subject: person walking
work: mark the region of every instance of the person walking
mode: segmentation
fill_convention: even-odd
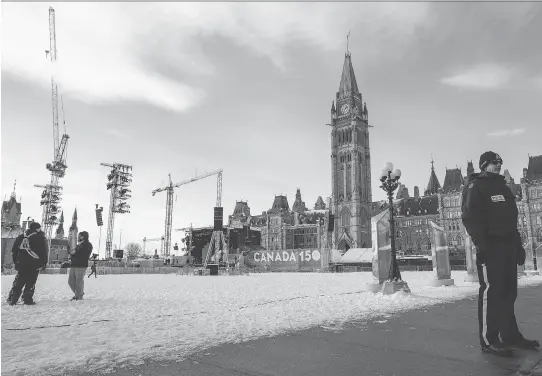
[[[512,356],[514,348],[533,349],[540,347],[538,341],[525,339],[518,328],[514,310],[514,304],[517,297],[517,265],[523,265],[527,256],[517,229],[518,213],[515,198],[500,172],[503,161],[498,154],[489,151],[482,154],[479,161],[480,173],[474,173],[469,176],[462,192],[462,221],[476,248],[476,263],[480,284],[478,304],[479,337],[482,351],[501,356]]]
[[[75,295],[73,296],[71,300],[82,300],[84,293],[84,278],[88,267],[88,263],[93,247],[89,240],[89,235],[87,231],[83,231],[78,234],[78,242],[74,252],[71,256],[71,266],[68,281],[69,286]]]
[[[47,242],[43,232],[40,230],[41,226],[36,222],[32,222],[27,230],[16,238],[12,248],[13,260],[17,273],[7,299],[9,305],[16,305],[22,293],[23,303],[27,305],[35,305],[33,298],[36,284],[40,269],[45,270],[48,260],[48,251]]]
[[[96,260],[93,260],[93,264],[91,266],[91,272],[88,276],[89,279],[92,274],[96,275],[95,276],[96,279],[97,277],[97,273]]]

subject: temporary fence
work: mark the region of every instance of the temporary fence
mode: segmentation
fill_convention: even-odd
[[[285,273],[324,273],[329,272],[333,273],[350,272],[372,272],[372,266],[367,266],[340,264],[330,264],[329,267],[323,268],[312,267],[301,270],[273,270],[264,266],[250,267],[245,266],[238,269],[232,267],[227,274],[221,267],[218,275],[228,274],[235,275],[270,273],[278,272]],[[157,267],[149,268],[141,267],[97,266],[97,275],[140,274],[166,274],[189,275],[209,275],[209,269],[203,270],[202,267],[187,266],[179,267]],[[433,271],[432,264],[426,265],[400,265],[400,271]],[[69,268],[49,267],[39,273],[52,275],[59,274],[67,274]],[[451,264],[451,270],[458,271],[462,271],[466,270],[466,264]],[[18,272],[13,268],[4,268],[2,275],[12,275]],[[89,266],[86,273],[90,273],[90,268]]]

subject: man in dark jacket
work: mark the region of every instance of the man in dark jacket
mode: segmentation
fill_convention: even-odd
[[[27,230],[16,238],[12,248],[13,260],[17,274],[14,280],[13,285],[8,297],[8,304],[15,305],[22,294],[24,304],[31,305],[35,304],[33,297],[35,290],[35,286],[40,269],[45,270],[48,260],[48,250],[46,238],[40,228],[40,224],[36,222],[32,222]]]
[[[518,329],[514,309],[514,304],[517,297],[517,265],[524,265],[526,256],[517,227],[518,211],[514,196],[500,173],[502,160],[498,154],[490,151],[481,155],[479,163],[481,173],[470,175],[462,193],[462,221],[476,248],[476,262],[480,284],[478,310],[480,343],[483,351],[502,356],[511,356],[513,347],[532,349],[539,347],[538,341],[525,339]]]
[[[93,249],[92,245],[89,241],[89,235],[87,231],[83,231],[78,234],[78,243],[73,254],[71,256],[71,265],[68,282],[71,289],[75,295],[71,300],[82,300],[84,293],[84,280],[88,266],[88,261]]]

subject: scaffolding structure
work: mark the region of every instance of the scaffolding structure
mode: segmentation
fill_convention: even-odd
[[[110,167],[111,171],[108,175],[107,189],[110,190],[110,200],[108,222],[106,241],[106,259],[112,258],[111,257],[113,237],[115,214],[122,214],[130,212],[130,205],[127,204],[127,200],[131,197],[131,191],[128,187],[132,181],[132,166],[118,163],[108,164],[110,163],[101,163],[102,166]]]

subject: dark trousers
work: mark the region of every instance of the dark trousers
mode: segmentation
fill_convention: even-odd
[[[13,304],[16,304],[20,297],[22,292],[23,303],[29,303],[33,301],[33,297],[35,290],[35,286],[39,273],[39,269],[31,268],[20,266],[17,274],[15,278],[11,289],[8,297],[8,301]]]
[[[502,239],[491,239],[485,254],[486,265],[477,265],[480,287],[479,291],[478,312],[480,343],[484,345],[495,344],[501,342],[513,342],[522,336],[518,329],[517,323],[514,311],[514,304],[517,297],[517,259],[515,247],[513,241]]]
[[[97,277],[97,272],[96,268],[92,268],[91,271],[91,272],[88,276],[89,279],[91,275],[92,277],[92,274],[94,274],[96,279]]]

